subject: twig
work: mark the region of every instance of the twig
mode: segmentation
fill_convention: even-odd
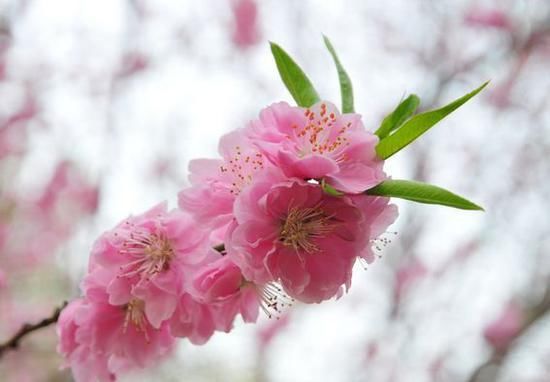
[[[477,367],[469,377],[468,382],[492,381],[497,379],[500,368],[504,363],[508,356],[515,348],[515,347],[520,341],[531,329],[536,324],[550,313],[550,286],[546,291],[544,296],[541,301],[532,308],[528,317],[513,341],[511,341],[507,347],[499,351],[495,350],[489,359]],[[486,378],[482,379],[483,371],[490,367],[496,367],[490,379]]]
[[[56,308],[51,316],[43,319],[36,324],[32,324],[26,323],[8,340],[0,345],[0,359],[6,353],[11,350],[15,350],[19,346],[20,342],[24,337],[33,332],[40,329],[48,326],[54,323],[56,323],[62,310],[65,308],[68,303],[65,301],[61,306]]]

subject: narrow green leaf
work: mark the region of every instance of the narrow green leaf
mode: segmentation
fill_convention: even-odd
[[[326,183],[325,179],[322,179],[320,184],[322,189],[326,194],[336,197],[340,197],[344,195],[344,193],[340,192],[330,185]]]
[[[353,89],[350,77],[349,76],[342,65],[333,46],[327,36],[323,36],[325,44],[333,59],[337,69],[339,79],[341,95],[342,103],[342,113],[354,113],[354,104]]]
[[[273,55],[280,75],[286,87],[296,102],[298,106],[305,107],[309,107],[319,101],[319,97],[311,82],[303,71],[289,55],[278,45],[276,43],[270,42],[271,50]]]
[[[388,158],[405,147],[441,120],[480,92],[489,83],[487,82],[473,91],[460,98],[441,108],[416,115],[408,120],[394,133],[386,137],[379,142],[376,148],[377,156],[383,159]]]
[[[435,204],[468,210],[483,210],[483,208],[466,199],[440,187],[424,183],[405,180],[386,180],[380,184],[366,191],[365,194],[400,198],[426,204]]]
[[[385,138],[387,136],[394,130],[400,127],[406,120],[412,116],[420,104],[420,100],[418,96],[414,94],[411,94],[397,106],[393,112],[386,116],[382,122],[381,126],[376,130],[375,134],[381,139]]]

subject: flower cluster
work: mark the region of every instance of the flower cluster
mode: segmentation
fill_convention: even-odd
[[[190,187],[180,191],[178,208],[169,211],[163,203],[140,215],[130,217],[100,237],[93,247],[87,274],[82,284],[83,297],[71,303],[62,313],[58,326],[60,341],[59,349],[78,381],[113,380],[125,370],[146,366],[170,353],[177,337],[188,338],[193,344],[203,344],[217,331],[229,332],[238,314],[247,322],[256,322],[260,309],[270,317],[278,315],[282,308],[296,300],[305,303],[317,303],[339,296],[350,287],[353,264],[360,258],[370,263],[374,258],[371,248],[397,215],[397,209],[384,197],[367,195],[362,192],[384,181],[383,163],[374,152],[379,138],[365,129],[358,114],[342,114],[329,102],[319,102],[309,108],[293,107],[285,103],[274,104],[262,111],[259,118],[243,128],[222,136],[219,147],[221,159],[201,159],[190,162]],[[326,192],[325,185],[339,191],[338,195]]]

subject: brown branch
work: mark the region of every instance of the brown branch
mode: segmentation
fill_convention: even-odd
[[[515,337],[509,344],[507,347],[501,350],[494,350],[489,359],[477,367],[469,377],[468,382],[493,381],[497,379],[500,371],[500,367],[504,364],[509,354],[515,349],[517,345],[536,324],[550,314],[550,286],[546,291],[541,301],[530,309],[528,317]],[[493,368],[490,377],[483,377],[484,371],[490,368]]]
[[[35,331],[48,326],[54,323],[56,323],[62,310],[66,307],[67,303],[65,300],[61,306],[56,308],[51,316],[43,319],[35,324],[31,324],[27,323],[23,324],[21,328],[8,340],[0,345],[0,359],[6,353],[11,350],[17,349],[22,339],[29,334]]]

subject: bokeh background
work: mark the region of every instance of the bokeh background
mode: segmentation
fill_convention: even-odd
[[[375,130],[384,116],[409,92],[421,96],[423,110],[443,105],[490,79],[491,86],[419,140],[388,161],[386,169],[391,176],[435,183],[463,195],[486,207],[485,214],[396,201],[402,215],[385,236],[392,242],[380,251],[380,258],[366,270],[358,263],[350,293],[337,300],[318,305],[294,305],[279,321],[262,317],[256,326],[237,322],[232,334],[217,333],[209,343],[199,347],[182,340],[176,354],[157,368],[127,376],[126,381],[242,381],[246,382],[371,381],[517,381],[550,382],[550,2],[546,0],[358,0],[354,1],[226,0],[205,1],[149,0],[1,0],[0,9],[0,343],[24,324],[50,315],[62,301],[76,297],[94,238],[132,213],[140,213],[163,199],[175,206],[177,192],[187,185],[187,163],[191,158],[216,156],[218,137],[256,117],[261,108],[280,100],[292,101],[278,77],[267,40],[276,41],[288,50],[307,72],[323,98],[339,103],[338,78],[321,36],[329,35],[354,83],[356,107],[368,129]],[[69,371],[60,369],[53,326],[26,338],[19,349],[0,358],[0,382],[72,381]]]

